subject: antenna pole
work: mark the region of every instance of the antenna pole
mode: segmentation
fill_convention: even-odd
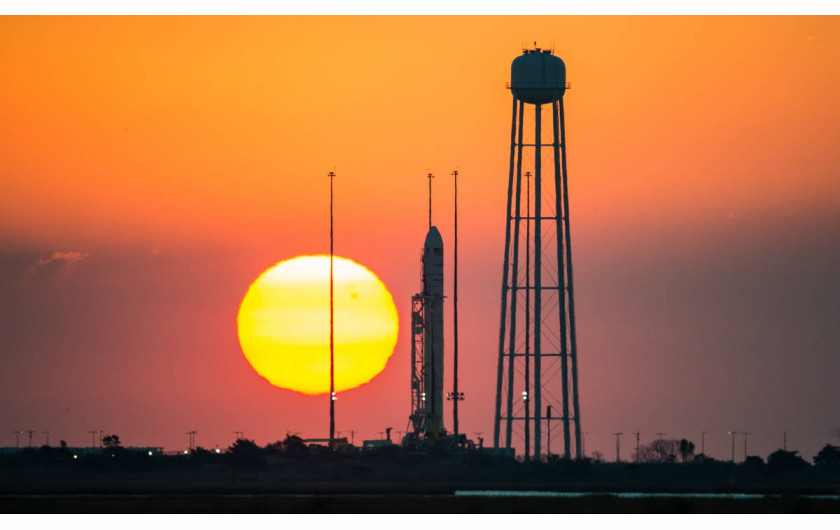
[[[429,230],[432,226],[432,180],[434,177],[433,173],[430,172],[426,175],[429,180]]]
[[[335,176],[335,172],[331,171],[328,175],[330,180],[330,337],[329,341],[330,353],[330,417],[329,434],[330,446],[332,447],[334,441],[335,427],[335,403],[336,399],[335,388],[334,344],[334,224],[333,207],[334,203],[333,184]]]
[[[454,362],[453,379],[454,383],[453,394],[453,427],[456,438],[459,434],[458,413],[458,403],[460,399],[460,395],[458,389],[458,213],[457,188],[458,170],[454,170],[452,173],[454,180],[454,276],[453,294],[454,330],[453,358]]]

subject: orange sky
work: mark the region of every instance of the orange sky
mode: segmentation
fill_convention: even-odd
[[[85,432],[101,424],[131,442],[177,445],[191,428],[206,433],[203,445],[228,444],[228,432],[243,429],[260,443],[276,440],[284,428],[320,435],[312,412],[327,404],[267,387],[237,351],[235,317],[241,297],[258,274],[281,259],[328,251],[328,171],[336,168],[336,251],[372,269],[390,288],[404,324],[411,294],[419,289],[419,253],[426,230],[426,171],[435,171],[435,219],[448,246],[452,238],[450,170],[460,169],[463,350],[467,366],[462,422],[467,432],[491,432],[496,350],[491,330],[497,326],[510,120],[509,65],[528,42],[551,48],[566,61],[571,88],[566,97],[573,246],[580,313],[581,402],[584,427],[609,455],[612,430],[668,431],[697,438],[690,429],[722,431],[719,450],[723,458],[728,428],[765,432],[766,453],[773,449],[781,409],[795,430],[809,433],[808,451],[829,439],[831,426],[802,412],[840,396],[819,369],[837,349],[838,243],[840,184],[837,142],[840,119],[840,20],[833,17],[0,17],[0,241],[6,344],[2,359],[3,404],[37,387],[48,389],[29,406],[0,410],[0,427],[65,430],[69,442],[83,444]],[[408,342],[402,329],[396,353],[382,377],[341,399],[345,425],[373,438],[387,426],[403,429],[408,415]],[[55,252],[82,252],[89,256],[58,277],[24,280],[26,271]],[[773,402],[782,386],[804,399]],[[369,410],[385,394],[394,404]],[[697,404],[696,414],[685,415],[685,400]],[[794,348],[802,358],[788,366]],[[144,417],[156,427],[136,426]]]

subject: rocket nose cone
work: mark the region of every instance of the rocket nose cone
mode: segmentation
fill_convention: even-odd
[[[443,243],[441,235],[436,226],[431,226],[429,230],[425,239],[424,246],[428,248],[433,247],[442,247]]]

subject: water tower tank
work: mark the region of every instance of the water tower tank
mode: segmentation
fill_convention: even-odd
[[[562,98],[566,85],[566,70],[564,62],[549,51],[537,48],[533,50],[525,50],[522,55],[513,60],[511,67],[511,88],[514,96],[518,99],[531,104],[545,104]]]

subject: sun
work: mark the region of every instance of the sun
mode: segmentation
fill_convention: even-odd
[[[262,273],[250,286],[241,304],[237,318],[238,334],[242,351],[254,370],[275,386],[311,395],[329,393],[329,256],[299,256],[279,263]],[[335,390],[340,391],[355,388],[370,381],[384,369],[396,345],[398,334],[398,316],[391,294],[373,272],[349,259],[334,257],[334,320]]]

